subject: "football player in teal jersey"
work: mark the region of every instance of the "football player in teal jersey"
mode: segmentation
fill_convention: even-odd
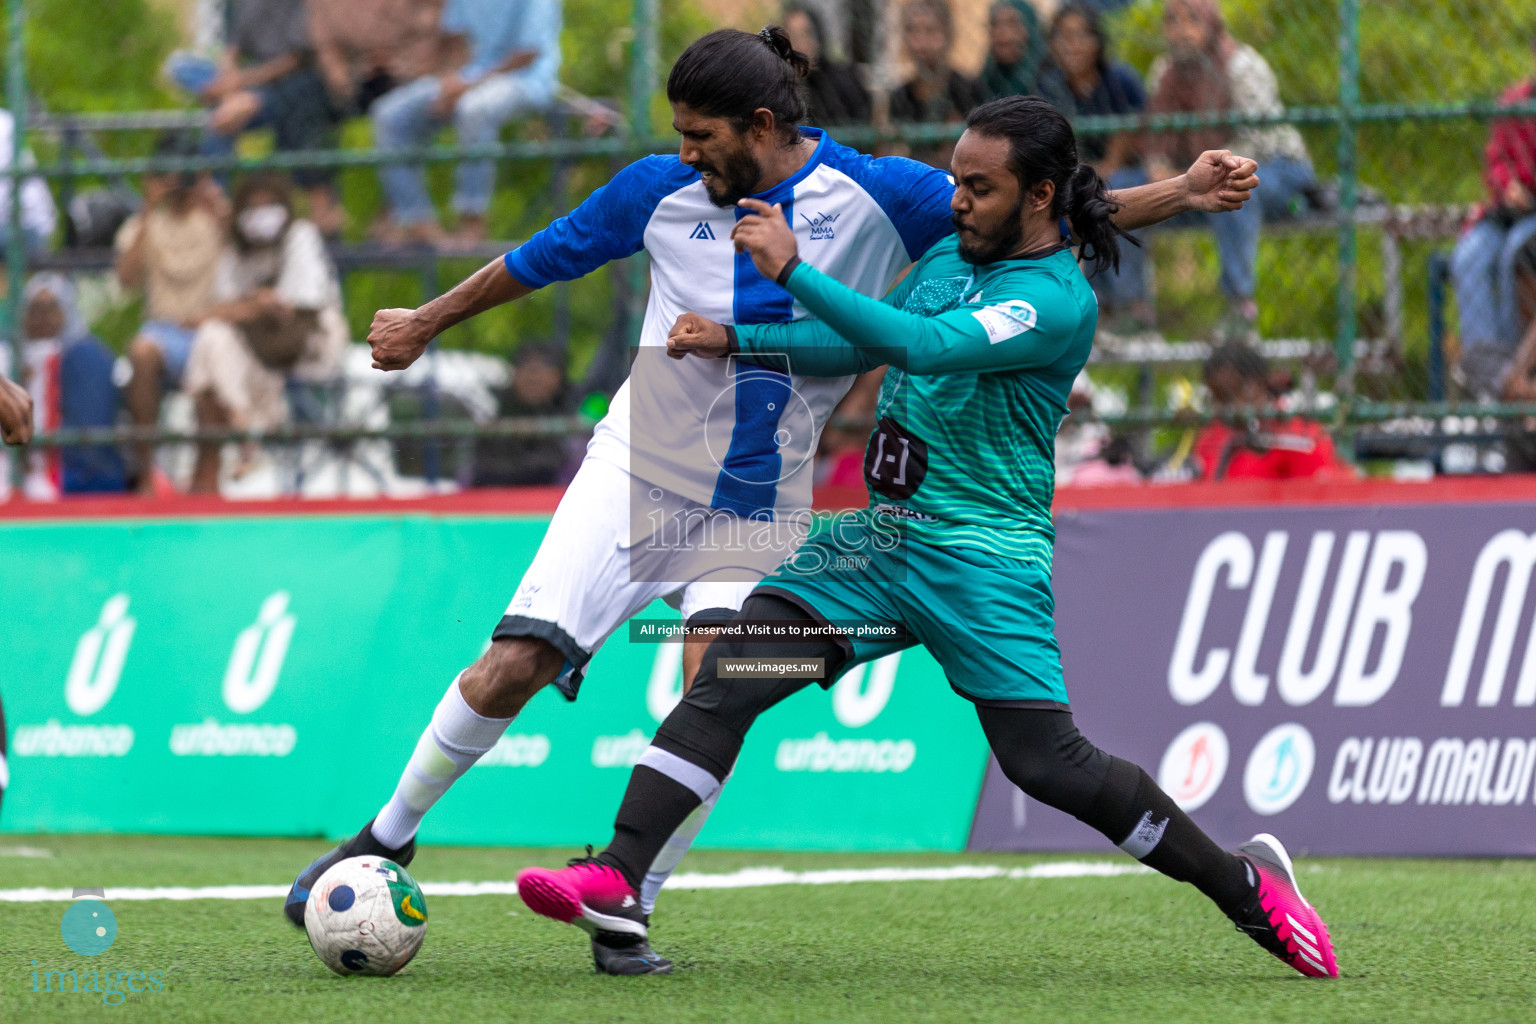
[[[1259,944],[1305,976],[1338,976],[1326,925],[1300,894],[1289,857],[1276,838],[1261,834],[1229,854],[1212,841],[1141,767],[1097,749],[1074,726],[1054,633],[1051,583],[1053,447],[1072,382],[1086,363],[1096,328],[1097,304],[1071,246],[1074,234],[1088,263],[1115,265],[1122,233],[1110,219],[1117,208],[1095,170],[1080,162],[1067,119],[1038,97],[1008,97],[973,110],[953,156],[955,235],[936,243],[883,301],[863,296],[799,260],[794,236],[779,209],[751,199],[732,236],[764,275],[784,286],[815,319],[727,328],[693,315],[680,318],[670,335],[674,355],[725,356],[810,376],[841,375],[889,365],[864,466],[872,504],[854,519],[818,534],[754,590],[737,621],[774,625],[784,640],[743,629],[712,642],[692,689],[665,721],[633,772],[608,849],[559,871],[531,868],[518,877],[519,895],[537,912],[594,930],[646,932],[630,910],[638,884],[671,832],[729,772],[756,717],[812,680],[723,674],[726,659],[822,659],[827,687],[848,667],[919,642],[931,650],[957,694],[971,701],[1002,771],[1030,797],[1078,817],[1145,865],[1198,888]],[[900,635],[871,641],[838,634],[843,625],[874,622],[900,625]],[[812,643],[786,637],[820,634]]]

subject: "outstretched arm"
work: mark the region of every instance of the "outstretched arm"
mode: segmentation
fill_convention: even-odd
[[[782,324],[729,327],[692,313],[684,313],[675,323],[668,337],[668,354],[678,359],[690,354],[707,358],[735,356],[746,362],[776,370],[814,377],[841,377],[865,372],[882,364],[875,354],[863,351],[847,343],[821,320],[809,319]],[[762,332],[770,327],[775,328],[767,338]]]
[[[1111,196],[1122,206],[1113,218],[1117,226],[1128,231],[1150,226],[1187,211],[1224,212],[1241,208],[1259,183],[1256,161],[1221,150],[1203,152],[1185,174],[1150,184],[1111,192]]]
[[[669,187],[664,173],[677,162],[649,156],[621,170],[609,184],[598,189],[569,214],[557,219],[518,248],[490,263],[444,295],[416,309],[386,309],[376,313],[368,337],[377,370],[401,370],[411,365],[439,333],[495,306],[519,299],[554,281],[577,279],[610,261],[632,255],[644,248],[644,230],[655,202]]]
[[[367,339],[372,349],[374,369],[388,370],[406,369],[419,357],[433,338],[449,328],[493,307],[524,297],[536,290],[518,280],[507,268],[503,258],[497,258],[448,292],[416,309],[396,308],[379,310],[374,316]]]
[[[1059,330],[1037,329],[1038,311],[1028,303],[994,302],[987,306],[968,305],[926,318],[864,296],[806,263],[795,263],[784,276],[785,286],[820,321],[736,327],[736,349],[742,354],[785,352],[798,373],[818,373],[802,367],[810,355],[817,363],[830,362],[840,353],[848,372],[859,372],[885,364],[922,376],[981,373],[1048,366],[1061,356],[1067,339]]]
[[[813,318],[778,324],[725,326],[694,313],[681,314],[668,335],[668,355],[680,359],[690,354],[707,358],[734,356],[751,364],[812,377],[841,377],[865,372],[887,363],[881,353],[852,346],[823,321]],[[880,303],[896,307],[903,305],[916,279],[909,265]]]
[[[868,298],[798,260],[796,239],[779,207],[746,198],[740,203],[754,212],[738,222],[732,234],[738,248],[750,253],[759,272],[786,287],[820,322],[802,321],[790,324],[739,325],[734,329],[736,350],[748,359],[770,353],[786,353],[797,372],[821,375],[823,366],[837,363],[845,373],[887,364],[921,375],[963,374],[1046,366],[1057,360],[1075,332],[1058,323],[1039,324],[1040,310],[1028,301],[992,298],[987,305],[970,303],[929,318],[897,308],[923,271],[921,265],[884,301]],[[1052,302],[1036,300],[1047,316],[1060,318]],[[831,332],[841,337],[845,348],[839,348]]]

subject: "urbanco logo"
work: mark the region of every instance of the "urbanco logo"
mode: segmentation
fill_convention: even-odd
[[[1244,775],[1244,794],[1250,809],[1263,816],[1277,814],[1291,806],[1305,790],[1313,771],[1316,753],[1314,740],[1306,727],[1296,723],[1287,723],[1274,727],[1258,742],[1249,756]]]
[[[834,715],[843,727],[858,728],[867,725],[882,713],[888,704],[893,692],[896,675],[900,664],[901,652],[897,651],[883,657],[868,665],[858,665],[842,676],[832,688],[832,703]]]
[[[297,620],[288,610],[291,595],[286,591],[276,591],[262,602],[255,622],[238,633],[222,682],[222,698],[229,711],[242,715],[253,713],[266,704],[278,683]],[[200,722],[173,724],[168,745],[173,756],[246,756],[287,757],[297,744],[297,731],[292,724],[224,723],[210,716]]]
[[[66,703],[72,712],[83,717],[96,713],[110,701],[118,686],[123,668],[136,628],[137,620],[128,614],[130,599],[126,593],[119,593],[107,599],[99,614],[97,623],[82,634],[77,644],[66,679],[65,692]]]
[[[86,717],[101,711],[115,696],[138,621],[128,614],[130,596],[122,592],[105,600],[96,622],[80,636],[64,682],[65,705],[77,716]],[[41,724],[21,724],[16,727],[12,754],[17,757],[123,757],[133,748],[135,730],[127,724],[74,724],[51,717]],[[0,789],[6,780],[0,777]]]
[[[1158,783],[1184,811],[1192,811],[1206,804],[1219,788],[1229,764],[1230,748],[1225,732],[1215,722],[1203,721],[1191,725],[1180,732],[1169,745],[1161,761],[1158,774]]]
[[[242,630],[237,637],[223,681],[223,698],[230,710],[238,714],[248,714],[258,709],[269,699],[276,685],[283,666],[297,620],[288,610],[290,595],[285,591],[277,591],[263,601],[254,624]]]

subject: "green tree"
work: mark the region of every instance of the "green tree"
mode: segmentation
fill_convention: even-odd
[[[162,86],[158,68],[178,40],[173,14],[141,0],[27,0],[26,58],[29,88],[49,111],[143,110],[167,107],[174,102]],[[0,24],[0,40],[8,40],[8,24]]]

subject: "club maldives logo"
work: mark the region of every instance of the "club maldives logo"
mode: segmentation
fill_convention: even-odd
[[[1296,723],[1286,723],[1271,729],[1256,745],[1249,757],[1244,774],[1244,794],[1250,808],[1257,814],[1274,815],[1291,806],[1306,788],[1314,769],[1316,753],[1314,740],[1306,728]]]
[[[1161,761],[1158,776],[1158,783],[1184,811],[1192,811],[1204,805],[1215,793],[1223,780],[1229,762],[1230,748],[1225,732],[1215,723],[1203,720],[1182,730],[1169,745]]]
[[[128,1001],[138,1001],[143,995],[162,991],[164,986],[162,972],[137,970],[53,969],[38,966],[38,961],[32,960],[32,993],[55,995],[90,995],[98,997],[104,1005],[119,1005]],[[78,886],[73,891],[74,902],[65,910],[60,923],[60,935],[66,947],[79,956],[90,958],[106,953],[116,942],[119,930],[116,916],[104,900],[104,889]]]

